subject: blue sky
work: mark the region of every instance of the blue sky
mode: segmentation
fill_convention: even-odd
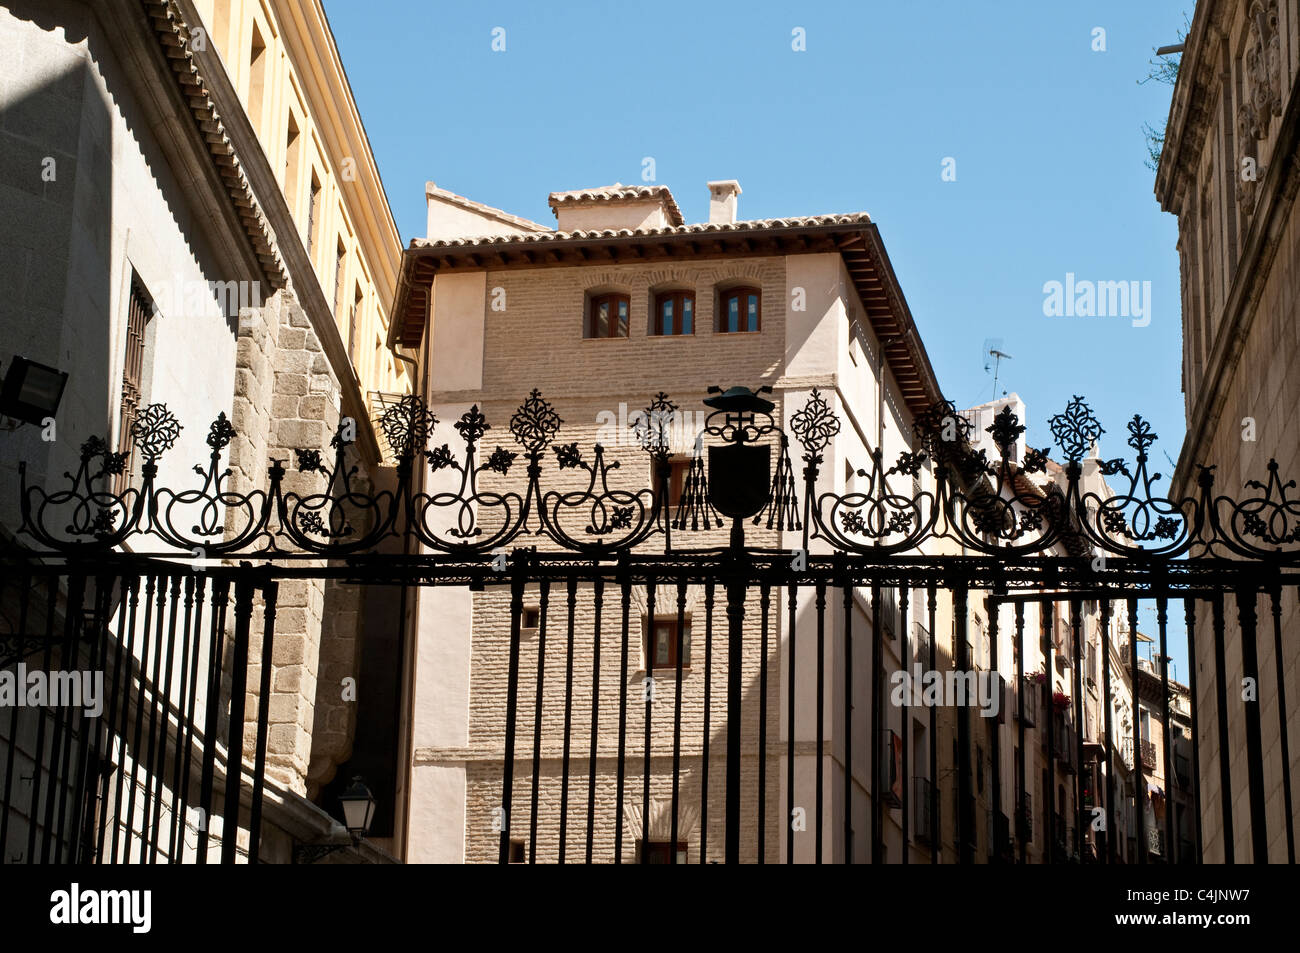
[[[1161,437],[1152,452],[1153,468],[1170,474],[1184,433],[1176,223],[1156,204],[1141,125],[1161,125],[1168,113],[1170,87],[1140,83],[1157,46],[1175,42],[1192,0],[1127,2],[741,3],[457,3],[420,0],[324,0],[404,243],[423,234],[425,181],[552,226],[548,192],[642,179],[643,158],[654,157],[657,182],[670,187],[688,222],[708,219],[706,180],[738,178],[742,219],[867,210],[877,223],[940,382],[960,408],[995,396],[982,351],[990,338],[1009,354],[998,389],[1018,392],[1028,405],[1030,443],[1050,445],[1046,421],[1076,394],[1085,395],[1106,429],[1102,455],[1133,457],[1123,442],[1126,421],[1139,411]],[[1127,317],[1046,317],[1043,285],[1069,273],[1079,280],[1151,282],[1150,324],[1139,328]],[[955,159],[956,181],[941,181],[942,162]],[[803,28],[807,50],[792,50],[792,30]],[[505,51],[491,49],[495,27],[505,28]],[[1105,52],[1092,50],[1095,27],[1105,29]]]

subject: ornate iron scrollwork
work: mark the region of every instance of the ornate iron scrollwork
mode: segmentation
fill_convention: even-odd
[[[919,550],[931,539],[946,539],[983,554],[1002,557],[1051,552],[1058,545],[1147,560],[1236,555],[1288,566],[1300,562],[1300,499],[1271,460],[1266,481],[1248,480],[1244,498],[1214,495],[1213,467],[1200,467],[1197,495],[1176,501],[1155,489],[1162,476],[1149,470],[1149,454],[1157,435],[1140,415],[1126,425],[1133,461],[1099,458],[1094,449],[1105,431],[1081,396],[1048,422],[1063,465],[1023,441],[1025,426],[1008,406],[995,415],[984,447],[972,447],[973,426],[945,399],[915,417],[913,444],[888,465],[878,447],[845,491],[817,491],[826,451],[842,426],[829,400],[816,388],[789,418],[789,429],[802,447],[802,489],[791,460],[789,436],[776,422],[765,389],[715,390],[686,471],[673,476],[672,440],[679,407],[661,391],[632,422],[633,437],[650,462],[648,486],[626,473],[602,444],[589,448],[561,437],[563,421],[554,406],[534,389],[509,419],[512,445],[486,442],[494,429],[476,404],[451,423],[454,439],[436,440],[441,423],[417,396],[406,396],[383,414],[378,425],[397,462],[397,489],[375,491],[361,479],[352,455],[351,421],[342,421],[326,448],[297,448],[292,453],[295,482],[324,480],[316,491],[291,486],[286,460],[270,460],[266,487],[237,490],[222,458],[238,434],[223,412],[207,428],[208,461],[192,468],[200,482],[180,491],[156,485],[159,463],[183,429],[162,403],[143,407],[130,433],[140,464],[136,484],[111,489],[130,457],[96,436],[81,444],[78,467],[61,490],[28,485],[25,466],[22,471],[22,532],[51,553],[97,553],[146,536],[178,551],[217,558],[237,555],[340,557],[375,550],[384,540],[401,539],[449,554],[483,554],[528,536],[545,538],[564,550],[598,558],[634,548],[660,534],[672,550],[673,535],[721,529],[724,514],[774,530],[803,531],[803,540],[822,539],[841,551],[886,554]],[[1127,483],[1116,493],[1104,481],[1118,477]]]

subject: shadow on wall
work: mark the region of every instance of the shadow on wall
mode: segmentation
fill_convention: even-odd
[[[193,184],[179,178],[151,132],[153,125],[96,20],[93,5],[65,0],[15,0],[0,8],[0,291],[0,374],[16,354],[60,369],[70,375],[52,435],[30,425],[0,436],[0,530],[12,532],[19,523],[19,460],[26,461],[28,484],[62,482],[64,471],[75,471],[80,444],[92,435],[112,437],[120,399],[127,282],[133,258],[149,262],[153,280],[168,282],[193,263],[204,276],[224,274],[201,230],[203,220],[184,198]],[[114,193],[132,195],[142,184],[140,214],[114,208]],[[151,394],[152,361],[146,355],[141,402],[170,396]],[[170,222],[150,220],[152,189]],[[232,342],[237,332],[238,314],[225,314]],[[114,214],[136,228],[118,227],[115,247]],[[178,245],[165,242],[172,227],[182,240]],[[125,137],[114,143],[114,131],[125,128]],[[139,165],[147,179],[131,175]]]
[[[110,418],[101,405],[107,389],[110,282],[107,257],[110,248],[112,127],[106,104],[94,94],[85,53],[88,33],[68,24],[87,17],[85,10],[64,10],[60,4],[16,3],[0,13],[0,224],[0,361],[6,371],[16,354],[69,372],[69,380],[53,434],[31,424],[0,435],[0,525],[11,534],[19,524],[19,460],[26,460],[29,483],[75,468],[77,435],[106,431]]]

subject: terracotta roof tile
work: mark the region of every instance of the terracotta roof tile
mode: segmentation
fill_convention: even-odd
[[[680,226],[684,224],[685,220],[668,187],[663,185],[627,186],[617,182],[612,185],[594,188],[555,192],[549,195],[548,202],[553,212],[558,215],[558,206],[565,204],[572,204],[597,201],[634,201],[639,199],[654,198],[662,199],[666,207],[668,216],[673,225]]]
[[[542,243],[627,237],[675,236],[785,228],[800,228],[830,225],[866,225],[871,223],[870,216],[864,212],[801,217],[740,221],[732,223],[703,223],[647,229],[583,230],[568,232],[552,231],[428,240],[420,238],[411,239],[410,248],[439,248],[487,246],[502,243]]]

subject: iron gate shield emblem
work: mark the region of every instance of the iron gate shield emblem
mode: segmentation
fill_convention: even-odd
[[[766,445],[729,444],[709,448],[709,501],[717,511],[728,517],[744,519],[760,512],[767,503],[770,491],[770,447]]]

